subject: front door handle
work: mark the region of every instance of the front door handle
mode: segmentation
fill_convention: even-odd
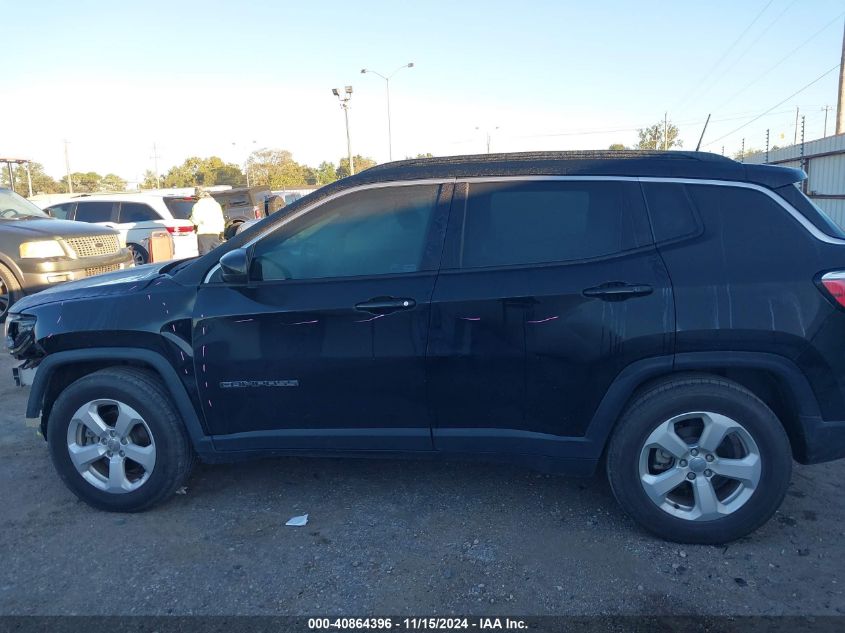
[[[409,310],[414,308],[416,304],[415,300],[411,298],[377,297],[356,304],[354,309],[374,314],[387,314],[402,310]]]
[[[582,294],[587,297],[593,297],[608,301],[620,301],[631,298],[649,295],[653,292],[653,287],[646,284],[630,284],[622,282],[610,282],[594,287],[585,289]]]

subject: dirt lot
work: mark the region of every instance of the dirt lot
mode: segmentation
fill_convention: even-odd
[[[400,461],[288,459],[199,467],[183,494],[148,513],[122,516],[95,511],[76,500],[54,474],[44,442],[22,423],[27,392],[11,382],[11,359],[4,354],[0,363],[0,614],[465,614],[769,614],[832,615],[845,613],[845,498],[842,493],[845,462],[796,468],[786,502],[771,522],[749,538],[728,547],[686,546],[664,543],[642,532],[618,509],[603,478],[588,480],[556,478],[502,465]],[[307,527],[284,527],[285,520],[307,512],[311,517]]]

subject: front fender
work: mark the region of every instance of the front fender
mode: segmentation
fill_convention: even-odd
[[[79,363],[92,362],[113,361],[117,364],[126,361],[134,361],[149,367],[159,375],[165,387],[172,397],[187,430],[195,451],[201,455],[212,451],[212,445],[194,408],[182,382],[174,369],[162,355],[150,350],[137,348],[115,347],[113,348],[93,348],[56,352],[45,357],[38,366],[31,388],[26,411],[26,418],[35,418],[39,416],[44,406],[44,397],[56,370],[62,367]]]

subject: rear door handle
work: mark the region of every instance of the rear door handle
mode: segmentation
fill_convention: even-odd
[[[374,314],[387,314],[402,310],[409,310],[414,308],[416,304],[415,300],[411,298],[377,297],[366,301],[358,303],[354,306],[356,310],[362,311]]]
[[[588,288],[583,291],[583,295],[587,297],[593,297],[609,301],[619,301],[635,297],[645,296],[653,293],[653,287],[646,284],[630,284],[622,282],[610,282],[594,287]]]

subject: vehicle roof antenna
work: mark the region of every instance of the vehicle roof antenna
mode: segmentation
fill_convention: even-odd
[[[712,114],[708,113],[704,126],[695,151],[699,151],[706,129],[710,119],[711,115]]]

